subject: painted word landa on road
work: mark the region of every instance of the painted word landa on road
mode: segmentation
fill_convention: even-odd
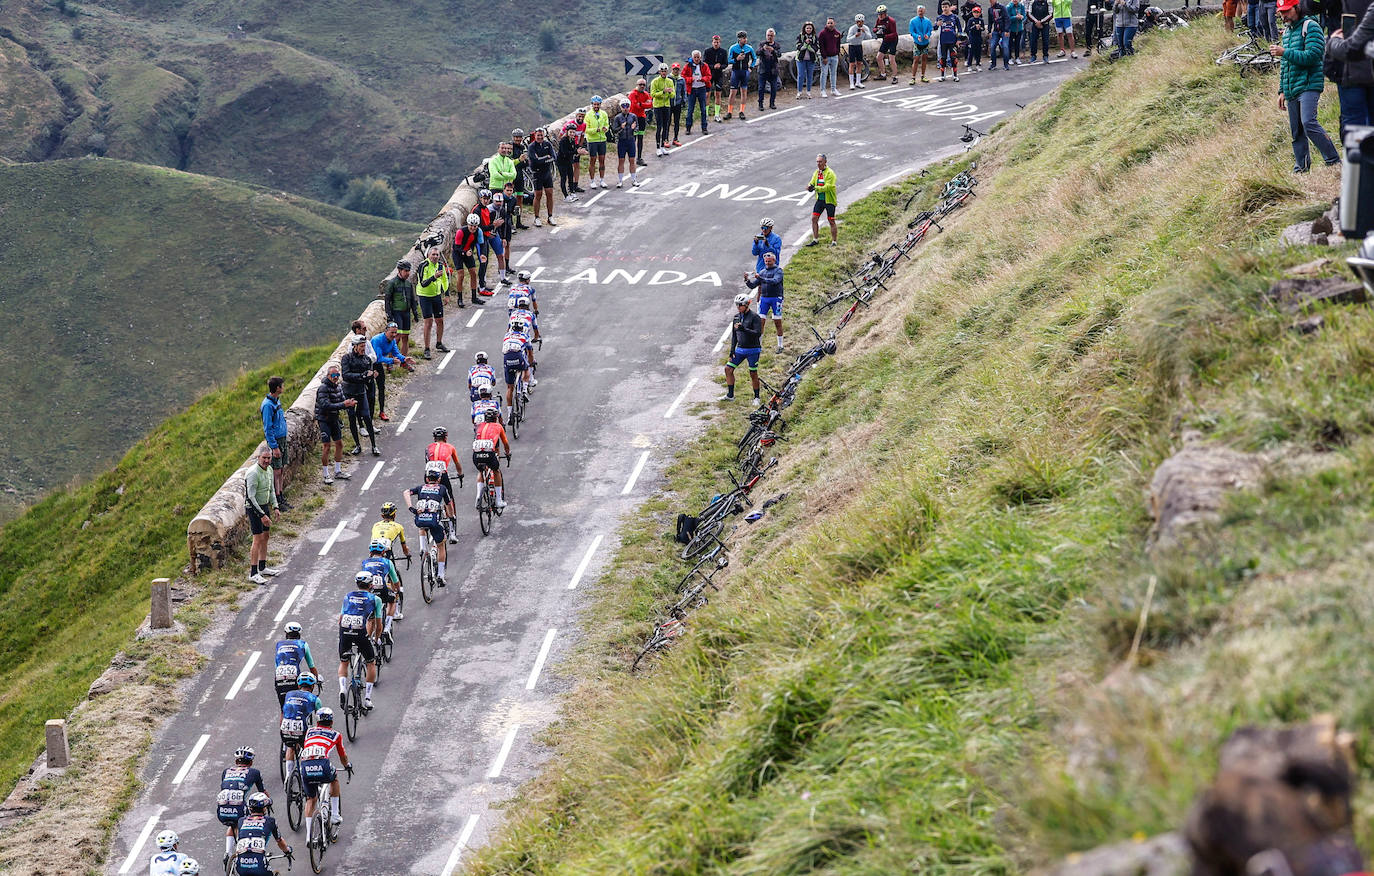
[[[737,202],[752,202],[764,204],[791,203],[809,207],[816,197],[813,192],[804,191],[782,195],[775,189],[769,187],[749,184],[730,185],[725,183],[711,184],[696,182],[685,182],[665,191],[650,190],[649,184],[653,179],[642,180],[639,187],[631,190],[631,194],[707,199],[716,199]]]
[[[710,271],[691,277],[685,271],[669,270],[657,270],[652,273],[647,268],[634,271],[616,268],[602,275],[594,268],[585,268],[563,279],[545,275],[545,266],[537,266],[531,270],[530,284],[537,286],[542,283],[584,283],[590,285],[606,285],[617,283],[634,286],[639,285],[655,286],[672,285],[690,286],[698,284],[706,284],[718,287],[724,285],[717,271]]]
[[[977,106],[960,100],[932,95],[901,97],[903,96],[867,95],[865,99],[886,104],[936,117],[948,118],[953,122],[964,124],[977,124],[1004,115],[1005,111],[997,110],[980,113]]]

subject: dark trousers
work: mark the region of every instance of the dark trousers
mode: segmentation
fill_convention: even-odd
[[[764,73],[760,74],[758,88],[758,108],[763,109],[763,98],[766,90],[768,92],[769,98],[769,108],[775,108],[775,104],[777,92],[777,85],[778,79],[776,73]]]
[[[653,108],[654,114],[656,133],[656,147],[664,147],[670,142],[669,131],[671,116],[671,108],[666,106]]]
[[[1011,58],[1019,60],[1021,53],[1023,31],[1015,31],[1009,33],[1008,37],[1009,41],[1009,50]]]
[[[367,381],[366,385],[366,396],[369,412],[374,412],[380,410],[377,404],[377,386],[374,378]],[[376,365],[377,370],[381,368],[381,365]]]
[[[1370,125],[1371,112],[1374,108],[1374,87],[1354,85],[1340,85],[1337,89],[1340,107],[1340,138],[1343,143],[1346,130],[1353,125]]]
[[[366,428],[371,446],[375,448],[375,432],[366,394],[359,396],[349,396],[355,399],[356,405],[346,408],[348,413],[350,433],[355,446],[361,446],[360,435],[358,427],[360,421]]]
[[[680,139],[681,123],[683,109],[683,105],[679,104],[670,107],[673,131],[672,140],[676,141]]]
[[[566,162],[561,160],[557,162],[560,190],[565,197],[572,193],[574,166],[572,162]]]
[[[1035,25],[1033,29],[1029,44],[1030,58],[1034,62],[1037,52],[1037,42],[1041,47],[1041,53],[1043,58],[1048,59],[1050,39],[1049,40],[1050,28],[1048,25],[1043,26]]]
[[[697,88],[689,92],[686,127],[689,134],[692,130],[695,110],[699,109],[700,113],[702,133],[707,133],[706,88]]]
[[[378,363],[375,381],[375,392],[376,404],[374,410],[378,413],[385,413],[385,401],[386,367]],[[459,296],[461,300],[461,292]]]

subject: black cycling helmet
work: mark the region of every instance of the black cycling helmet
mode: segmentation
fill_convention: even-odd
[[[432,434],[436,441],[442,441],[446,439],[448,432],[446,428],[441,426],[442,427],[437,427],[433,430]]]
[[[270,797],[264,793],[258,792],[249,796],[247,800],[247,807],[249,811],[258,813],[265,812],[271,802]]]
[[[397,505],[393,502],[387,502],[382,505],[380,510],[381,516],[385,519],[394,519],[398,509]]]
[[[484,422],[497,422],[499,418],[499,412],[494,409],[489,409],[484,412]]]
[[[412,266],[409,261],[405,260],[399,260],[396,265],[396,270],[399,271],[403,270],[408,271],[412,269]]]

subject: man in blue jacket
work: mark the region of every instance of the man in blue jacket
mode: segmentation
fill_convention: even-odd
[[[274,481],[278,510],[284,512],[291,509],[283,497],[284,470],[287,459],[286,439],[288,432],[284,411],[280,402],[285,380],[279,376],[271,376],[267,383],[268,392],[260,407],[265,440],[271,452],[271,466],[274,472]]]
[[[753,238],[752,254],[756,256],[756,271],[762,271],[765,266],[765,254],[772,253],[776,261],[780,261],[782,242],[780,236],[773,232],[774,222],[771,218],[764,217],[760,223],[760,233]]]
[[[917,85],[918,69],[920,82],[925,83],[929,81],[926,74],[928,53],[933,31],[933,23],[926,15],[925,6],[917,6],[916,16],[909,21],[909,31],[913,39],[914,47],[910,85]]]
[[[763,254],[764,266],[753,275],[745,274],[746,286],[759,289],[759,315],[762,320],[772,314],[777,336],[777,352],[783,352],[783,342],[782,307],[784,292],[784,277],[782,269],[778,266],[776,257],[772,251]]]
[[[414,359],[401,353],[397,341],[400,327],[393,322],[388,324],[385,330],[373,336],[370,341],[377,367],[375,371],[377,406],[376,418],[387,422],[390,418],[384,413],[386,376],[394,365],[398,365],[404,370],[413,371]]]

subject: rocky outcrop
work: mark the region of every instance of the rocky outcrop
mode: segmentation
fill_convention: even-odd
[[[1260,483],[1265,469],[1265,458],[1259,455],[1243,453],[1218,445],[1203,443],[1198,435],[1185,436],[1185,446],[1162,463],[1152,477],[1149,488],[1149,507],[1155,522],[1153,540],[1155,544],[1174,542],[1185,528],[1216,518],[1227,494],[1237,490],[1254,488]]]
[[[1185,838],[1175,831],[1146,839],[1130,840],[1067,856],[1065,860],[1054,867],[1039,872],[1038,876],[1188,876],[1192,871],[1193,859]]]

